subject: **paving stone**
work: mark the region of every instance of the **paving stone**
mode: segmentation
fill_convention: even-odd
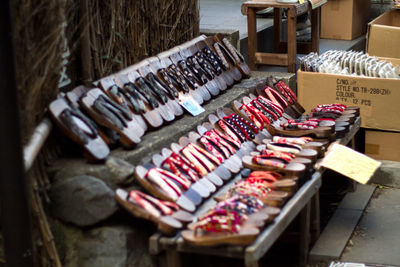
[[[371,264],[381,264],[398,266],[400,263],[400,212],[400,189],[378,189],[371,201],[352,238],[352,245],[347,247],[345,252],[342,257],[341,261],[359,262]]]
[[[392,161],[382,161],[382,166],[378,169],[374,175],[371,180],[372,183],[374,183],[390,187],[400,188],[400,162]]]
[[[309,261],[312,263],[323,262],[327,262],[332,260],[339,259],[360,218],[362,214],[362,210],[342,209],[337,209],[336,211],[318,240],[312,249],[309,255]]]
[[[54,183],[50,191],[51,205],[52,214],[63,221],[71,223],[78,226],[86,226],[95,224],[111,216],[118,208],[114,196],[114,192],[102,181],[94,177],[85,175],[81,175]]]
[[[352,209],[359,210],[363,211],[366,207],[375,189],[375,186],[369,185],[365,185],[357,184],[357,188],[355,192],[351,192],[346,194],[346,195],[343,199],[338,208],[341,209]]]

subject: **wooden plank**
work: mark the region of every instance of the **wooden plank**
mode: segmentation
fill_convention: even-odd
[[[255,56],[257,49],[257,39],[256,18],[256,13],[255,9],[251,8],[248,8],[247,14],[248,34],[248,51],[249,63],[249,67],[252,71],[256,69],[256,61]]]
[[[255,54],[256,63],[259,64],[277,65],[280,66],[287,66],[288,59],[288,55],[286,54],[265,53],[264,53],[259,52]]]
[[[282,210],[280,214],[271,225],[266,228],[259,236],[254,243],[246,248],[245,253],[245,264],[251,264],[258,261],[269,249],[272,246],[282,233],[297,215],[310,200],[313,195],[317,192],[321,185],[321,172],[315,172],[312,176],[311,180],[307,181],[299,190],[285,205]]]
[[[149,250],[150,254],[155,255],[159,254],[161,252],[161,248],[159,244],[159,239],[161,238],[162,234],[159,232],[158,232],[154,234],[149,238]]]
[[[239,259],[243,259],[244,255],[244,246],[233,245],[231,246],[206,247],[201,247],[191,245],[184,242],[183,238],[179,238],[177,243],[176,250],[180,252],[193,253],[197,254],[210,255],[224,257]]]
[[[320,33],[320,15],[321,7],[319,7],[311,11],[311,23],[312,31],[311,36],[312,46],[311,48],[313,52],[315,52],[319,53],[319,49]]]
[[[167,266],[170,267],[181,267],[182,265],[181,256],[180,258],[180,253],[174,249],[167,249],[166,254],[167,262]]]
[[[311,201],[311,217],[310,234],[311,232],[310,241],[311,245],[313,245],[318,239],[320,235],[320,202],[319,189],[314,196]]]
[[[282,16],[282,10],[279,8],[274,8],[274,30],[274,52],[276,53],[280,52],[279,49],[279,45],[281,40],[281,36]]]
[[[311,7],[307,1],[306,0],[304,4],[292,3],[280,3],[274,0],[255,0],[251,1],[247,1],[242,4],[242,6],[248,7],[263,8],[270,7],[287,8],[291,8],[293,7],[299,10],[300,11],[304,9],[304,8],[308,8],[307,9]]]
[[[296,24],[297,18],[295,14],[295,9],[291,7],[288,11],[288,21],[287,19],[288,27],[287,33],[288,47],[288,55],[287,53],[288,59],[288,72],[291,73],[295,73],[296,71],[296,48],[297,50],[296,44],[297,40],[296,39]]]
[[[313,52],[312,47],[312,43],[310,42],[297,42],[297,53],[300,54],[310,54],[308,53]]]
[[[306,266],[307,264],[307,259],[309,250],[310,238],[310,221],[311,205],[309,201],[300,213],[300,230],[299,251],[299,262],[300,266]]]

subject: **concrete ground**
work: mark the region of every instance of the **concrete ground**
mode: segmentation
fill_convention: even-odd
[[[333,240],[337,237],[343,238],[344,242],[336,242],[336,244],[341,243],[340,247],[335,246],[335,242],[319,245],[329,254],[329,245],[334,250],[336,257],[330,259],[345,262],[364,263],[370,266],[400,266],[400,162],[384,162],[383,166],[371,180],[376,186],[375,192],[365,187],[360,187],[361,193],[349,195],[348,207],[344,207],[331,218],[335,220],[331,223],[335,228],[333,237],[326,240]],[[224,32],[228,30],[239,31],[241,52],[246,56],[247,52],[247,18],[241,14],[240,8],[244,0],[199,0],[200,6],[200,31],[207,30]],[[352,41],[320,39],[320,53],[330,49],[347,50],[363,50],[365,46],[365,35]],[[272,28],[273,22],[272,18],[257,18],[259,49],[260,45],[260,40],[265,43],[272,43]],[[268,71],[287,72],[287,68],[263,66],[258,70]],[[359,202],[365,202],[361,207],[355,208],[350,205]],[[272,45],[266,44],[262,49],[270,49]],[[351,221],[351,227],[346,227],[346,222]],[[336,227],[335,222],[339,223],[343,227]],[[319,266],[328,266],[330,261],[324,264]],[[354,213],[358,213],[358,217],[354,219]],[[354,267],[363,265],[350,265]],[[365,203],[366,193],[368,197]]]
[[[351,262],[360,262],[370,264],[382,264],[394,266],[400,266],[400,189],[396,188],[381,187],[377,188],[361,220],[348,243],[342,256],[340,261]]]
[[[241,53],[247,58],[247,38],[248,34],[247,29],[247,17],[241,14],[241,5],[246,0],[199,0],[200,12],[200,32],[207,33],[215,33],[219,32],[223,33],[235,31],[239,31],[240,49]],[[257,18],[258,46],[258,50],[264,52],[272,52],[273,44],[273,17],[261,17]],[[320,53],[324,52],[330,49],[345,50],[355,50],[360,51],[365,48],[365,36],[362,36],[351,41],[322,39],[320,41]],[[287,67],[261,66],[257,70],[273,72],[287,72]]]

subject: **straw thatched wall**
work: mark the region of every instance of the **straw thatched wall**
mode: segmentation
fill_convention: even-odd
[[[199,29],[198,0],[188,1],[180,0],[16,0],[11,2],[11,13],[13,20],[13,34],[17,87],[19,95],[20,112],[24,143],[29,139],[33,130],[44,117],[48,104],[56,97],[60,90],[64,91],[83,82],[89,82],[118,71],[138,61],[186,41],[198,35]],[[30,183],[30,197],[34,230],[35,260],[37,266],[61,266],[45,214],[46,204],[49,200],[46,193],[50,185],[46,173],[46,166],[58,155],[57,144],[45,146],[28,175]],[[51,138],[51,143],[57,140]]]
[[[96,79],[112,73],[143,59],[177,45],[198,35],[199,29],[198,24],[199,18],[197,5],[197,1],[175,0],[142,0],[138,1],[122,0],[112,0],[108,1],[96,0],[89,0],[90,40],[93,63],[94,77]]]
[[[17,84],[19,92],[23,129],[25,138],[29,137],[32,130],[40,121],[49,102],[56,97],[61,72],[68,75],[70,81],[67,88],[81,83],[82,79],[94,80],[118,71],[143,59],[186,41],[198,35],[199,29],[199,23],[198,4],[197,0],[190,1],[182,0],[82,0],[17,0],[12,2],[12,13],[14,20],[14,36],[17,76]],[[68,59],[67,71],[63,70],[62,64],[64,59]],[[67,58],[61,57],[66,51],[70,54]],[[88,53],[83,52],[87,48]]]

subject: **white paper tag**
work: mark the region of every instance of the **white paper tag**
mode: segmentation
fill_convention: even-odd
[[[179,99],[179,104],[185,108],[192,116],[196,116],[204,112],[206,110],[198,104],[192,97],[188,96],[180,96]]]
[[[318,165],[328,168],[348,177],[360,183],[365,184],[368,182],[374,173],[380,166],[381,162],[375,160],[338,143],[332,143],[329,147],[324,158],[322,160]]]

